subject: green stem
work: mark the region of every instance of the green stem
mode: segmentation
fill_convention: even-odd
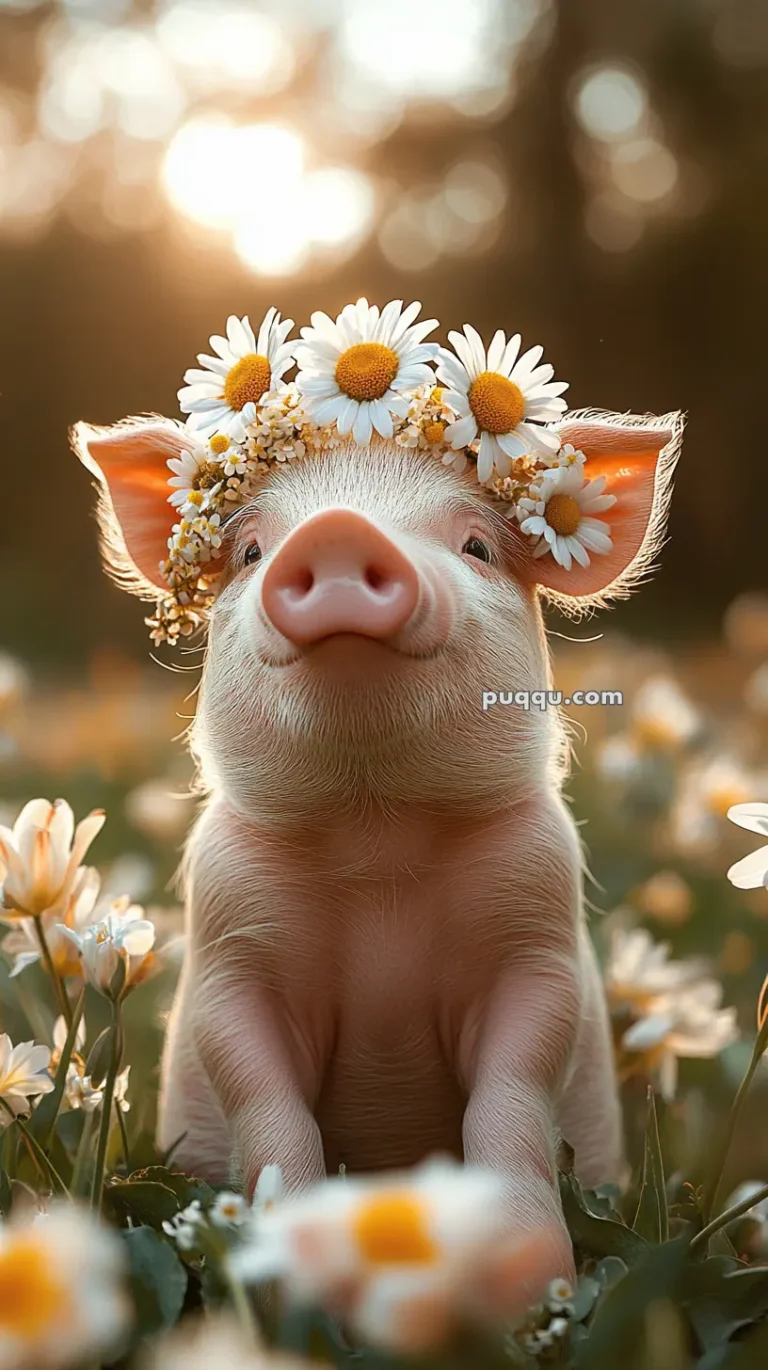
[[[736,1094],[730,1115],[726,1135],[706,1187],[702,1203],[702,1212],[706,1222],[709,1223],[716,1208],[722,1185],[725,1168],[748,1089],[765,1049],[765,1044],[760,1033],[756,1042],[750,1062]]]
[[[243,1285],[233,1272],[227,1254],[221,1256],[221,1269],[229,1290],[233,1305],[245,1336],[250,1346],[256,1351],[265,1350],[265,1344],[251,1302]]]
[[[35,1163],[42,1169],[65,1196],[70,1197],[69,1192],[66,1185],[48,1156],[28,1129],[22,1119],[15,1114],[5,1099],[0,1099],[3,1106],[15,1123],[22,1136]]]
[[[37,937],[40,945],[43,960],[51,978],[58,1003],[68,1027],[72,1024],[72,1010],[66,990],[57,972],[43,928],[41,915],[34,915],[33,919]]]
[[[123,1111],[120,1105],[116,1100],[114,1105],[118,1121],[121,1137],[121,1143],[126,1173],[130,1175],[130,1163],[127,1133]]]
[[[92,1211],[99,1212],[101,1208],[105,1167],[112,1115],[112,1105],[116,1079],[119,1069],[122,1045],[119,1003],[112,1001],[111,1058],[105,1082],[102,1103],[102,1114],[97,1146],[95,1166],[92,1183],[90,1204]]]
[[[95,1113],[91,1111],[84,1114],[84,1124],[77,1152],[71,1183],[71,1191],[74,1196],[81,1195],[84,1189],[84,1178],[91,1151],[91,1146]]]
[[[713,1220],[692,1239],[689,1250],[692,1254],[701,1249],[706,1247],[711,1237],[730,1222],[741,1216],[764,1199],[768,1198],[768,1184],[764,1184],[750,1196],[729,1208]]]

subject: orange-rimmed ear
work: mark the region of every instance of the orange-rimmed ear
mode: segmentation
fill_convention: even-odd
[[[587,479],[605,477],[605,494],[615,495],[616,504],[597,516],[608,525],[613,546],[607,553],[590,553],[590,564],[586,568],[575,563],[566,571],[549,552],[539,558],[529,557],[528,570],[531,581],[540,587],[549,600],[570,611],[599,606],[613,599],[625,597],[650,570],[663,542],[673,475],[682,440],[684,416],[678,411],[657,418],[589,411],[578,411],[568,416],[559,428],[562,445],[569,444],[586,455],[584,474]]]
[[[99,499],[98,514],[104,560],[111,575],[124,588],[145,598],[156,598],[165,585],[159,566],[168,555],[167,540],[179,515],[168,499],[170,473],[166,464],[170,458],[177,458],[190,447],[189,433],[167,418],[130,419],[111,427],[97,428],[79,422],[72,431],[71,438],[75,453],[98,481]]]

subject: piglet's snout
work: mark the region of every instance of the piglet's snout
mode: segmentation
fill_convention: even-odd
[[[279,632],[296,644],[311,644],[335,634],[350,633],[381,640],[393,637],[412,617],[419,600],[419,575],[414,565],[389,537],[364,516],[350,509],[331,509],[315,515],[300,526],[286,540],[267,569],[262,584],[262,606],[267,617]]]

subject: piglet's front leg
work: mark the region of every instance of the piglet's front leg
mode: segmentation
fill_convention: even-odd
[[[572,1246],[563,1218],[558,1193],[553,1099],[563,1075],[572,1046],[579,1009],[579,985],[572,959],[563,954],[543,953],[535,960],[530,957],[499,979],[474,1036],[467,1074],[469,1097],[464,1120],[464,1149],[466,1161],[493,1168],[505,1176],[509,1224],[512,1232],[547,1233],[551,1252],[551,1278],[571,1278],[574,1272]]]
[[[279,1164],[287,1187],[296,1190],[325,1176],[322,1137],[306,1100],[311,1084],[302,1077],[302,1069],[292,1053],[287,1029],[267,994],[236,968],[229,968],[224,980],[220,967],[215,975],[201,977],[196,992],[195,1028],[199,1052],[232,1132],[234,1143],[233,1169],[250,1197],[265,1165]]]

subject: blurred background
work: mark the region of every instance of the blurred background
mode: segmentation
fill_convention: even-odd
[[[624,689],[624,709],[580,710],[573,795],[589,846],[604,948],[613,924],[641,925],[672,941],[677,955],[706,951],[749,1032],[758,986],[768,966],[768,891],[735,892],[723,873],[751,844],[724,816],[731,802],[768,798],[768,609],[764,522],[768,501],[768,465],[758,421],[764,399],[768,300],[768,10],[763,0],[577,0],[17,0],[0,0],[0,414],[4,491],[0,754],[3,822],[34,794],[65,794],[80,815],[97,803],[110,817],[95,854],[110,882],[164,913],[170,938],[180,919],[169,882],[192,810],[181,735],[193,708],[198,656],[170,655],[181,676],[152,662],[140,604],[115,590],[100,571],[88,477],[68,451],[67,428],[80,418],[103,424],[142,410],[174,413],[182,374],[232,311],[258,319],[272,302],[302,324],[314,308],[334,314],[350,299],[419,298],[446,330],[470,320],[487,336],[498,327],[543,344],[574,405],[659,413],[681,407],[689,417],[662,568],[643,592],[602,619],[575,627],[553,622],[558,681],[563,688]],[[737,1042],[717,1065],[692,1063],[681,1137],[695,1114],[701,1142],[744,1061]],[[766,1168],[768,1142],[750,1129],[743,1173]],[[160,1033],[154,1008],[146,1032]]]

